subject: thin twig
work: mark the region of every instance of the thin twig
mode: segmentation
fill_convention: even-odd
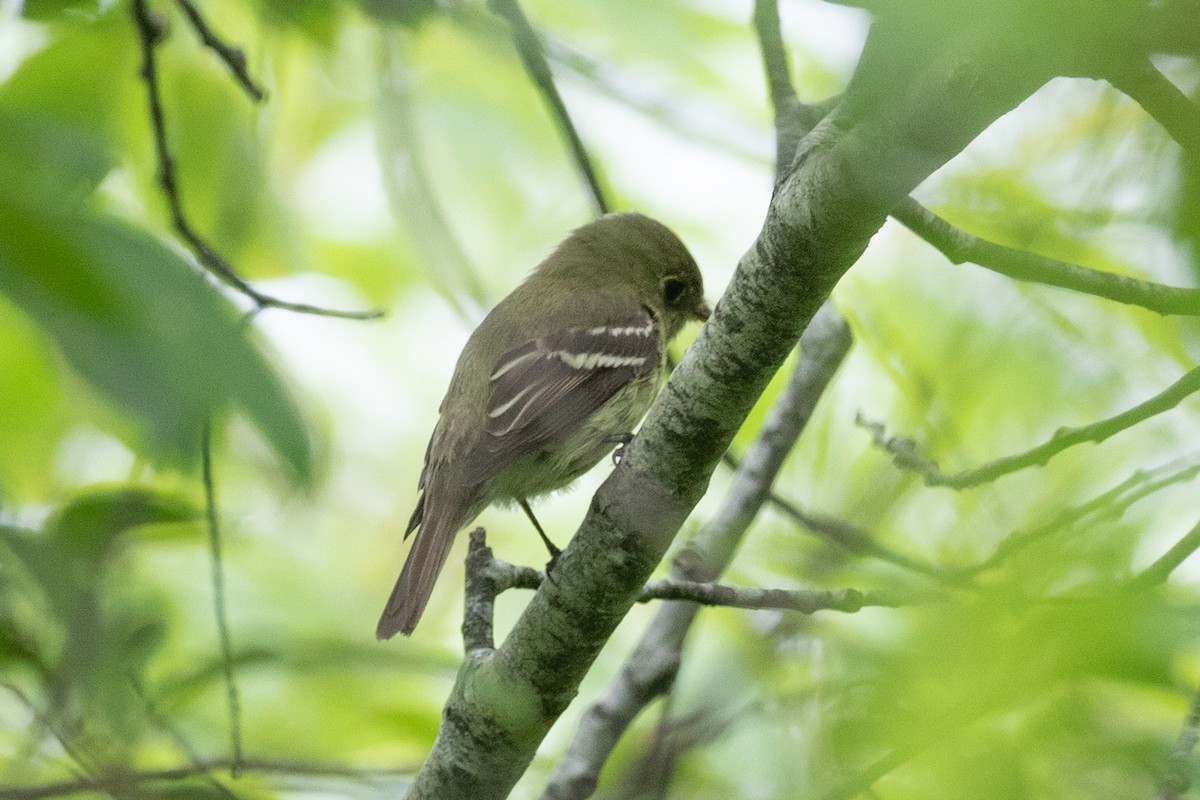
[[[98,766],[89,755],[79,750],[75,745],[70,736],[59,730],[58,726],[15,684],[4,682],[0,686],[14,695],[30,713],[36,723],[57,741],[68,758],[76,764],[85,776],[91,776],[97,774]],[[0,798],[5,797],[4,793],[0,790]],[[79,780],[88,780],[82,776]],[[75,774],[79,774],[75,770],[71,770]]]
[[[646,583],[636,601],[640,603],[655,601],[678,601],[713,607],[724,607],[757,610],[795,611],[807,615],[822,611],[853,613],[867,607],[895,608],[924,602],[941,597],[938,593],[905,591],[862,591],[854,589],[814,590],[764,589],[681,579],[662,579]],[[484,548],[490,561],[468,569],[475,572],[491,573],[493,577],[504,576],[493,584],[498,593],[510,588],[536,590],[546,578],[544,573],[531,568],[513,564],[491,557],[490,549]],[[475,535],[481,528],[472,534],[472,548],[476,546]]]
[[[952,225],[910,197],[891,212],[892,217],[944,254],[954,264],[970,262],[1017,280],[1043,284],[1076,291],[1147,309],[1163,315],[1200,316],[1200,290],[1165,285],[1084,267],[982,239]]]
[[[792,83],[788,55],[783,42],[777,0],[755,0],[752,21],[759,43],[768,93],[773,112],[776,143],[775,166],[775,175],[777,182],[784,176],[791,163],[801,138],[816,122],[799,101]]]
[[[1198,549],[1200,549],[1200,521],[1194,527],[1164,554],[1137,576],[1132,583],[1135,588],[1148,588],[1165,582],[1174,570]]]
[[[904,437],[888,436],[884,424],[867,420],[860,414],[855,421],[869,431],[875,444],[890,453],[897,467],[919,473],[927,485],[963,489],[977,486],[1028,467],[1044,465],[1055,455],[1073,446],[1087,442],[1099,443],[1145,420],[1174,408],[1187,397],[1200,389],[1200,367],[1192,369],[1161,393],[1113,417],[1085,426],[1060,428],[1048,441],[1027,451],[993,460],[975,468],[952,474],[944,473],[935,461],[921,457],[913,440]]]
[[[131,0],[131,7],[142,55],[141,76],[146,85],[149,112],[158,165],[158,182],[168,203],[174,228],[192,250],[201,266],[211,274],[250,299],[259,308],[275,308],[304,314],[360,320],[376,319],[386,315],[386,310],[345,311],[286,301],[260,292],[242,278],[231,264],[194,230],[184,210],[173,155],[168,144],[155,50],[165,35],[165,23],[150,11],[146,0]]]
[[[228,44],[215,33],[191,0],[176,0],[204,45],[214,51],[226,65],[249,96],[256,102],[261,102],[265,97],[265,91],[250,76],[244,51],[239,47]]]
[[[577,168],[585,182],[598,214],[605,214],[612,208],[603,190],[591,159],[574,124],[557,88],[543,48],[536,32],[521,8],[518,0],[490,0],[489,8],[509,23],[514,44],[529,77],[542,96],[549,108],[561,135],[565,139]]]
[[[208,531],[211,556],[211,578],[213,590],[214,613],[217,625],[223,667],[230,726],[232,757],[231,772],[235,778],[239,773],[239,766],[243,756],[242,744],[240,704],[235,676],[232,644],[225,599],[224,575],[218,503],[213,472],[211,445],[211,427],[207,422],[202,432],[202,468]]]
[[[1119,519],[1134,504],[1168,486],[1195,478],[1200,472],[1200,463],[1193,458],[1174,461],[1150,470],[1139,469],[1122,482],[1082,504],[1063,510],[1051,520],[1035,527],[1011,533],[1000,543],[992,554],[975,564],[946,570],[955,576],[972,577],[999,566],[1018,552],[1058,531],[1078,526],[1086,518],[1090,526],[1103,519]],[[1191,461],[1190,465],[1180,468],[1180,462]]]
[[[142,702],[148,719],[169,737],[194,766],[200,767],[202,759],[187,740],[158,709],[156,705],[146,693],[140,681],[134,675],[130,680],[133,690]],[[229,800],[237,800],[237,796],[207,770],[201,773],[206,781],[220,794]]]
[[[805,529],[850,552],[883,561],[912,572],[940,580],[948,578],[947,572],[938,566],[902,553],[878,542],[868,531],[843,520],[811,513],[793,502],[772,491],[767,500],[775,509]]]
[[[131,783],[140,784],[174,781],[232,769],[234,765],[230,759],[212,759],[170,768],[123,773],[116,775],[23,786],[16,785],[0,786],[0,800],[40,800],[86,793],[105,792],[124,787]],[[412,774],[414,769],[360,769],[339,765],[252,758],[243,760],[236,765],[242,772],[294,776],[344,778],[367,781],[381,777],[404,777]]]

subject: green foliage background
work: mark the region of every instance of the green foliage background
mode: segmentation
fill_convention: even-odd
[[[15,787],[183,767],[197,775],[146,784],[151,797],[392,797],[428,751],[459,659],[460,568],[449,568],[416,638],[376,644],[373,623],[401,561],[399,535],[413,500],[421,454],[456,353],[475,320],[591,208],[500,23],[481,3],[210,1],[201,8],[270,90],[265,104],[251,103],[170,3],[159,4],[169,35],[158,49],[166,116],[184,204],[196,228],[256,286],[276,296],[340,308],[389,307],[385,322],[354,322],[264,310],[246,324],[247,301],[208,280],[176,237],[159,189],[137,41],[126,2],[27,1],[0,21],[0,798]],[[906,231],[888,225],[834,293],[857,341],[776,488],[808,508],[855,523],[893,550],[949,570],[970,568],[1003,546],[1005,555],[942,603],[837,616],[715,610],[701,613],[671,702],[656,705],[620,746],[601,787],[609,796],[742,797],[852,796],[870,781],[878,798],[1151,797],[1200,677],[1197,570],[1187,562],[1164,588],[1135,592],[1129,581],[1196,523],[1197,401],[1111,439],[974,490],[928,489],[870,445],[854,414],[885,420],[949,472],[1036,445],[1060,427],[1104,419],[1162,390],[1195,362],[1197,324],[950,264]],[[696,250],[715,299],[769,199],[771,128],[746,4],[545,3],[527,9],[548,35],[567,98],[618,202],[663,218]],[[1139,107],[1107,86],[1064,79],[1051,84],[921,188],[920,199],[974,234],[1076,263],[1177,285],[1196,285],[1189,177],[1177,147]],[[929,578],[840,548],[765,511],[728,577],[737,585],[921,589]],[[196,766],[229,758],[230,724],[212,594],[199,460],[201,433],[211,418],[225,552],[226,595],[248,768],[238,780]],[[805,1],[784,8],[801,95],[815,100],[842,89],[854,65],[812,33],[823,25],[861,42],[866,16]],[[544,557],[517,514],[490,510],[481,520],[503,558],[538,565]],[[605,651],[580,696],[583,704],[611,678],[651,611],[638,607]],[[560,541],[581,517],[596,476],[542,506]],[[517,793],[535,797],[572,732],[578,709],[553,732]],[[1200,79],[1195,61],[1164,65],[1193,97]],[[748,445],[777,389],[778,379],[737,440]],[[523,594],[499,599],[501,630],[521,611]],[[725,486],[720,475],[695,518],[711,513]]]

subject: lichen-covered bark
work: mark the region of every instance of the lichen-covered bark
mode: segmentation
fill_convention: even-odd
[[[533,757],[539,742],[575,695],[583,677],[705,489],[715,466],[753,405],[837,280],[859,257],[891,208],[935,169],[961,150],[987,125],[1032,93],[1050,75],[1038,54],[1045,43],[1030,40],[1031,52],[1000,48],[982,34],[941,50],[931,61],[908,69],[902,93],[875,104],[873,115],[832,113],[803,140],[792,168],[778,184],[760,235],[740,262],[734,278],[707,325],[674,374],[621,463],[593,498],[588,515],[555,569],[556,583],[544,583],[507,639],[495,652],[472,654],[460,675],[433,752],[409,792],[411,799],[505,798]]]

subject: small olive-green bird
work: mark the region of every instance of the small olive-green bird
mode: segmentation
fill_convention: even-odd
[[[418,487],[421,494],[405,532],[416,538],[378,624],[377,636],[384,640],[399,632],[410,635],[420,619],[458,531],[491,503],[518,503],[528,511],[527,499],[565,487],[604,457],[622,435],[631,432],[654,400],[665,375],[667,344],[689,320],[708,318],[700,271],[684,244],[665,226],[641,214],[624,212],[606,215],[572,232],[523,282],[487,315],[469,338],[459,358],[430,441]]]

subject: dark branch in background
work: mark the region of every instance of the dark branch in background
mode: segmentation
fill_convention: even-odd
[[[150,11],[146,0],[131,0],[131,7],[142,55],[141,75],[146,85],[150,118],[158,163],[158,180],[169,206],[173,225],[180,236],[189,246],[204,269],[247,297],[259,308],[277,308],[303,314],[364,320],[382,317],[386,312],[381,309],[362,311],[344,311],[285,301],[260,292],[242,278],[231,264],[194,230],[184,210],[175,169],[175,160],[168,143],[155,51],[166,34],[165,23]],[[208,37],[217,38],[205,24],[200,22]],[[195,8],[190,8],[189,15],[199,15]]]
[[[769,495],[770,486],[852,343],[847,324],[828,304],[816,317],[802,339],[800,361],[739,468],[720,510],[677,555],[672,568],[672,578],[693,584],[714,581],[731,562],[744,535]],[[642,710],[657,697],[670,692],[682,660],[683,644],[698,611],[697,605],[670,603],[662,606],[604,694],[587,710],[571,743],[558,764],[541,800],[578,800],[592,795],[601,771],[623,733]]]
[[[1200,156],[1200,105],[1194,102],[1160,72],[1147,58],[1138,63],[1134,68],[1107,76],[1112,85],[1136,102],[1161,125],[1178,144],[1195,155]]]
[[[1099,443],[1149,418],[1173,409],[1187,397],[1200,389],[1200,367],[1192,369],[1162,393],[1113,417],[1085,426],[1060,428],[1048,441],[1025,452],[993,460],[979,467],[952,474],[943,473],[937,463],[919,456],[913,439],[888,435],[882,423],[869,421],[858,414],[857,423],[869,431],[876,445],[890,453],[897,467],[917,472],[929,486],[945,486],[955,489],[971,488],[1028,467],[1044,465],[1054,456],[1066,449],[1085,442]]]
[[[136,677],[132,677],[130,682],[135,693],[142,702],[148,719],[171,739],[179,749],[189,760],[194,767],[200,768],[202,760],[186,738],[161,714]],[[216,792],[229,800],[237,800],[237,796],[214,776],[210,771],[200,770],[199,774],[203,776],[208,784],[213,787]],[[242,758],[239,752],[235,757],[231,771],[235,778],[241,767]],[[0,790],[0,798],[4,792]]]
[[[489,6],[492,11],[506,20],[510,27],[514,44],[529,77],[540,93],[548,106],[561,134],[568,144],[574,161],[589,190],[596,209],[599,214],[607,213],[611,208],[602,189],[591,159],[573,123],[554,81],[545,53],[536,33],[520,6],[518,0],[489,0]]]
[[[97,774],[98,769],[97,765],[87,753],[80,751],[70,737],[51,719],[16,685],[7,682],[0,683],[0,687],[9,691],[29,711],[33,721],[58,742],[64,752],[80,769],[85,776],[93,776]],[[4,791],[0,789],[0,797],[10,797]],[[72,773],[79,775],[80,773],[72,769]]]
[[[943,568],[899,552],[879,542],[867,530],[846,521],[806,511],[796,503],[784,497],[775,491],[770,491],[766,502],[805,530],[813,533],[825,540],[854,554],[877,559],[922,575],[942,579],[946,577]],[[722,460],[736,471],[740,466],[741,460],[728,452]]]
[[[224,569],[219,521],[219,510],[212,464],[211,443],[211,428],[207,423],[202,433],[201,452],[207,526],[211,556],[211,581],[214,593],[213,600],[218,633],[229,717],[232,758],[231,774],[236,778],[239,773],[239,766],[243,756],[240,705],[235,676],[231,637],[226,609],[224,585]]]
[[[204,45],[214,51],[230,70],[244,90],[254,101],[259,102],[265,98],[265,92],[250,76],[244,51],[239,47],[230,45],[216,35],[191,0],[176,0]]]
[[[177,767],[133,772],[125,772],[115,775],[25,786],[0,786],[0,798],[7,800],[42,800],[46,798],[70,796],[84,793],[117,792],[128,789],[143,791],[147,789],[146,784],[171,783],[187,778],[211,775],[215,772],[231,770],[234,765],[229,759],[212,759]],[[242,772],[290,777],[310,777],[343,778],[367,782],[383,778],[403,777],[413,774],[413,769],[368,770],[333,764],[326,765],[299,761],[276,760],[267,758],[251,758],[241,761],[238,767]]]
[[[1163,555],[1136,577],[1133,582],[1133,587],[1141,589],[1149,588],[1165,582],[1174,570],[1198,549],[1200,549],[1200,523],[1197,523],[1193,528]]]
[[[1200,740],[1200,691],[1194,695],[1190,708],[1171,754],[1167,767],[1159,784],[1156,800],[1178,800],[1190,789],[1193,755],[1197,744]]]
[[[981,239],[950,224],[910,197],[891,212],[891,216],[941,252],[954,264],[970,262],[1017,280],[1038,283],[1077,291],[1131,305],[1139,306],[1163,315],[1200,315],[1200,290],[1169,286],[1084,267]]]

